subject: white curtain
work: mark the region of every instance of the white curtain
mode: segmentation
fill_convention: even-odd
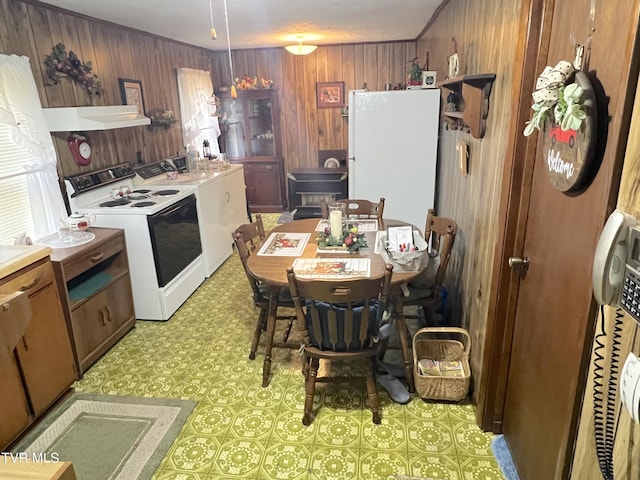
[[[59,219],[67,215],[59,186],[56,167],[57,159],[49,130],[42,109],[38,92],[29,62],[29,57],[0,54],[0,121],[11,129],[11,139],[24,153],[24,170],[27,176],[27,184],[34,228],[34,237],[38,239],[57,231]]]
[[[209,141],[212,154],[220,152],[218,141],[221,132],[219,126],[218,117],[213,117],[209,115],[207,102],[213,92],[213,88],[209,71],[205,71],[186,68],[178,68],[177,73],[181,116],[183,125],[183,138],[185,146],[202,154],[202,147],[204,139]]]

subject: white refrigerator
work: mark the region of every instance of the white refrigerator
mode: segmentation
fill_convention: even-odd
[[[349,91],[349,150],[348,157],[349,179],[349,198],[376,201],[381,197],[385,198],[384,217],[409,222],[420,229],[424,229],[428,210],[434,207],[440,103],[440,89],[421,89],[416,90],[382,91],[375,92],[361,91]]]

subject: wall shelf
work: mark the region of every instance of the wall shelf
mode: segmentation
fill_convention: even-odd
[[[489,109],[489,98],[493,82],[496,76],[495,74],[478,74],[461,76],[436,83],[441,90],[444,105],[443,112],[444,118],[450,128],[455,130],[468,128],[474,138],[481,138],[485,135],[486,121]],[[454,97],[455,110],[450,110],[448,98],[452,93]]]

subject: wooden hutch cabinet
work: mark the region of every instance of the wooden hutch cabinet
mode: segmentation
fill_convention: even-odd
[[[238,99],[232,100],[228,91],[217,93],[222,103],[220,125],[222,133],[220,140],[221,151],[225,152],[232,163],[242,163],[244,168],[247,202],[251,213],[270,212],[281,212],[285,204],[285,188],[283,162],[281,151],[281,137],[277,90],[273,89],[256,89],[254,90],[238,90]]]

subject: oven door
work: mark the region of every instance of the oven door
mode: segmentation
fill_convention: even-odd
[[[147,217],[149,228],[158,283],[160,287],[164,287],[198,257],[202,252],[196,204],[196,198],[193,194],[156,213]]]

